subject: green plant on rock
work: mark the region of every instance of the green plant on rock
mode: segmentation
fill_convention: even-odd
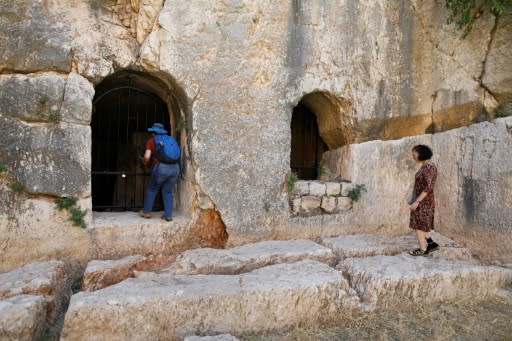
[[[320,177],[325,174],[326,170],[326,168],[323,162],[320,162],[317,167],[317,176]]]
[[[500,106],[494,108],[493,113],[493,117],[496,118],[502,118],[507,116],[507,114],[504,109]]]
[[[471,32],[473,25],[477,19],[481,17],[485,11],[490,11],[493,15],[498,16],[504,13],[506,9],[512,5],[512,0],[445,0],[445,5],[449,12],[449,16],[447,20],[448,25],[454,23],[458,29],[463,31],[462,38],[463,39]]]
[[[186,120],[181,117],[180,117],[176,125],[176,126],[175,130],[178,135],[182,130],[186,128]]]
[[[10,186],[13,191],[14,192],[18,194],[22,192],[24,189],[25,188],[24,185],[18,182],[12,182]]]
[[[0,162],[0,173],[2,173],[6,171],[7,171],[7,166],[4,164]]]
[[[271,206],[272,205],[268,202],[265,202],[263,206],[263,208],[267,213],[270,212]]]
[[[355,202],[357,202],[360,198],[362,194],[362,192],[367,192],[366,187],[364,184],[358,184],[352,188],[348,193],[347,196]]]
[[[48,120],[52,123],[56,124],[60,123],[61,119],[60,113],[58,111],[50,110],[48,114]]]
[[[295,185],[298,180],[298,176],[296,172],[292,171],[289,176],[288,181],[287,183],[289,192],[293,192],[295,188]]]
[[[40,105],[45,105],[49,100],[49,96],[46,94],[44,94],[39,97],[38,101]]]
[[[69,214],[68,219],[70,221],[74,224],[72,225],[83,228],[86,228],[86,222],[82,219],[86,216],[87,210],[83,210],[78,207],[77,202],[78,199],[75,197],[64,197],[55,199],[56,208],[60,211],[63,210],[67,210]]]

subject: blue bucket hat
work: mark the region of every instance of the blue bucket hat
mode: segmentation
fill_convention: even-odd
[[[148,127],[148,132],[153,132],[157,134],[167,134],[167,132],[165,129],[163,124],[159,123],[153,123],[153,126],[149,128]]]

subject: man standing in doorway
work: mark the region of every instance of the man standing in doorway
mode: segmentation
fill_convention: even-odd
[[[155,198],[159,190],[161,190],[164,207],[164,213],[161,218],[167,221],[172,221],[173,200],[173,188],[176,183],[179,176],[180,170],[179,162],[180,158],[180,149],[175,139],[171,136],[169,136],[162,123],[154,123],[152,127],[147,128],[151,135],[146,144],[146,149],[144,155],[144,163],[147,164],[151,161],[151,166],[152,164],[150,183],[145,195],[144,204],[144,209],[139,212],[140,217],[151,218],[150,212],[152,211]]]

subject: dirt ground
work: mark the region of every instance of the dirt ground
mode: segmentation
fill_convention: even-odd
[[[395,307],[380,308],[371,314],[365,314],[347,321],[343,320],[324,326],[312,327],[298,326],[284,333],[269,333],[265,335],[244,334],[239,336],[242,341],[293,341],[376,340],[465,340],[487,340],[512,341],[512,300],[496,299],[477,302],[464,301],[444,304],[413,306],[403,308]]]

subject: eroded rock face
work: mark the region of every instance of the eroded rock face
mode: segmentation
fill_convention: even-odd
[[[0,338],[3,340],[14,340],[27,341],[38,340],[46,328],[46,304],[44,298],[40,296],[22,295],[0,300]]]
[[[206,248],[202,248],[186,251],[179,256],[169,270],[177,274],[235,274],[249,271],[269,265],[283,263],[290,263],[307,259],[322,262],[330,265],[334,265],[335,257],[331,250],[313,242],[308,240],[289,240],[287,241],[266,241],[223,250],[219,250]]]
[[[73,296],[65,319],[62,340],[81,340],[88,337],[94,329],[94,336],[99,340],[113,340],[130,338],[151,339],[163,338],[177,340],[192,333],[206,333],[213,334],[226,332],[239,333],[246,331],[259,331],[283,328],[302,322],[306,323],[317,322],[337,312],[340,307],[347,309],[357,309],[357,298],[347,293],[349,289],[346,281],[339,272],[324,264],[312,261],[303,261],[298,263],[274,265],[240,275],[207,275],[175,276],[155,275],[147,279],[130,279],[105,289],[90,293],[83,292]],[[141,314],[152,320],[151,324],[140,318]]]

